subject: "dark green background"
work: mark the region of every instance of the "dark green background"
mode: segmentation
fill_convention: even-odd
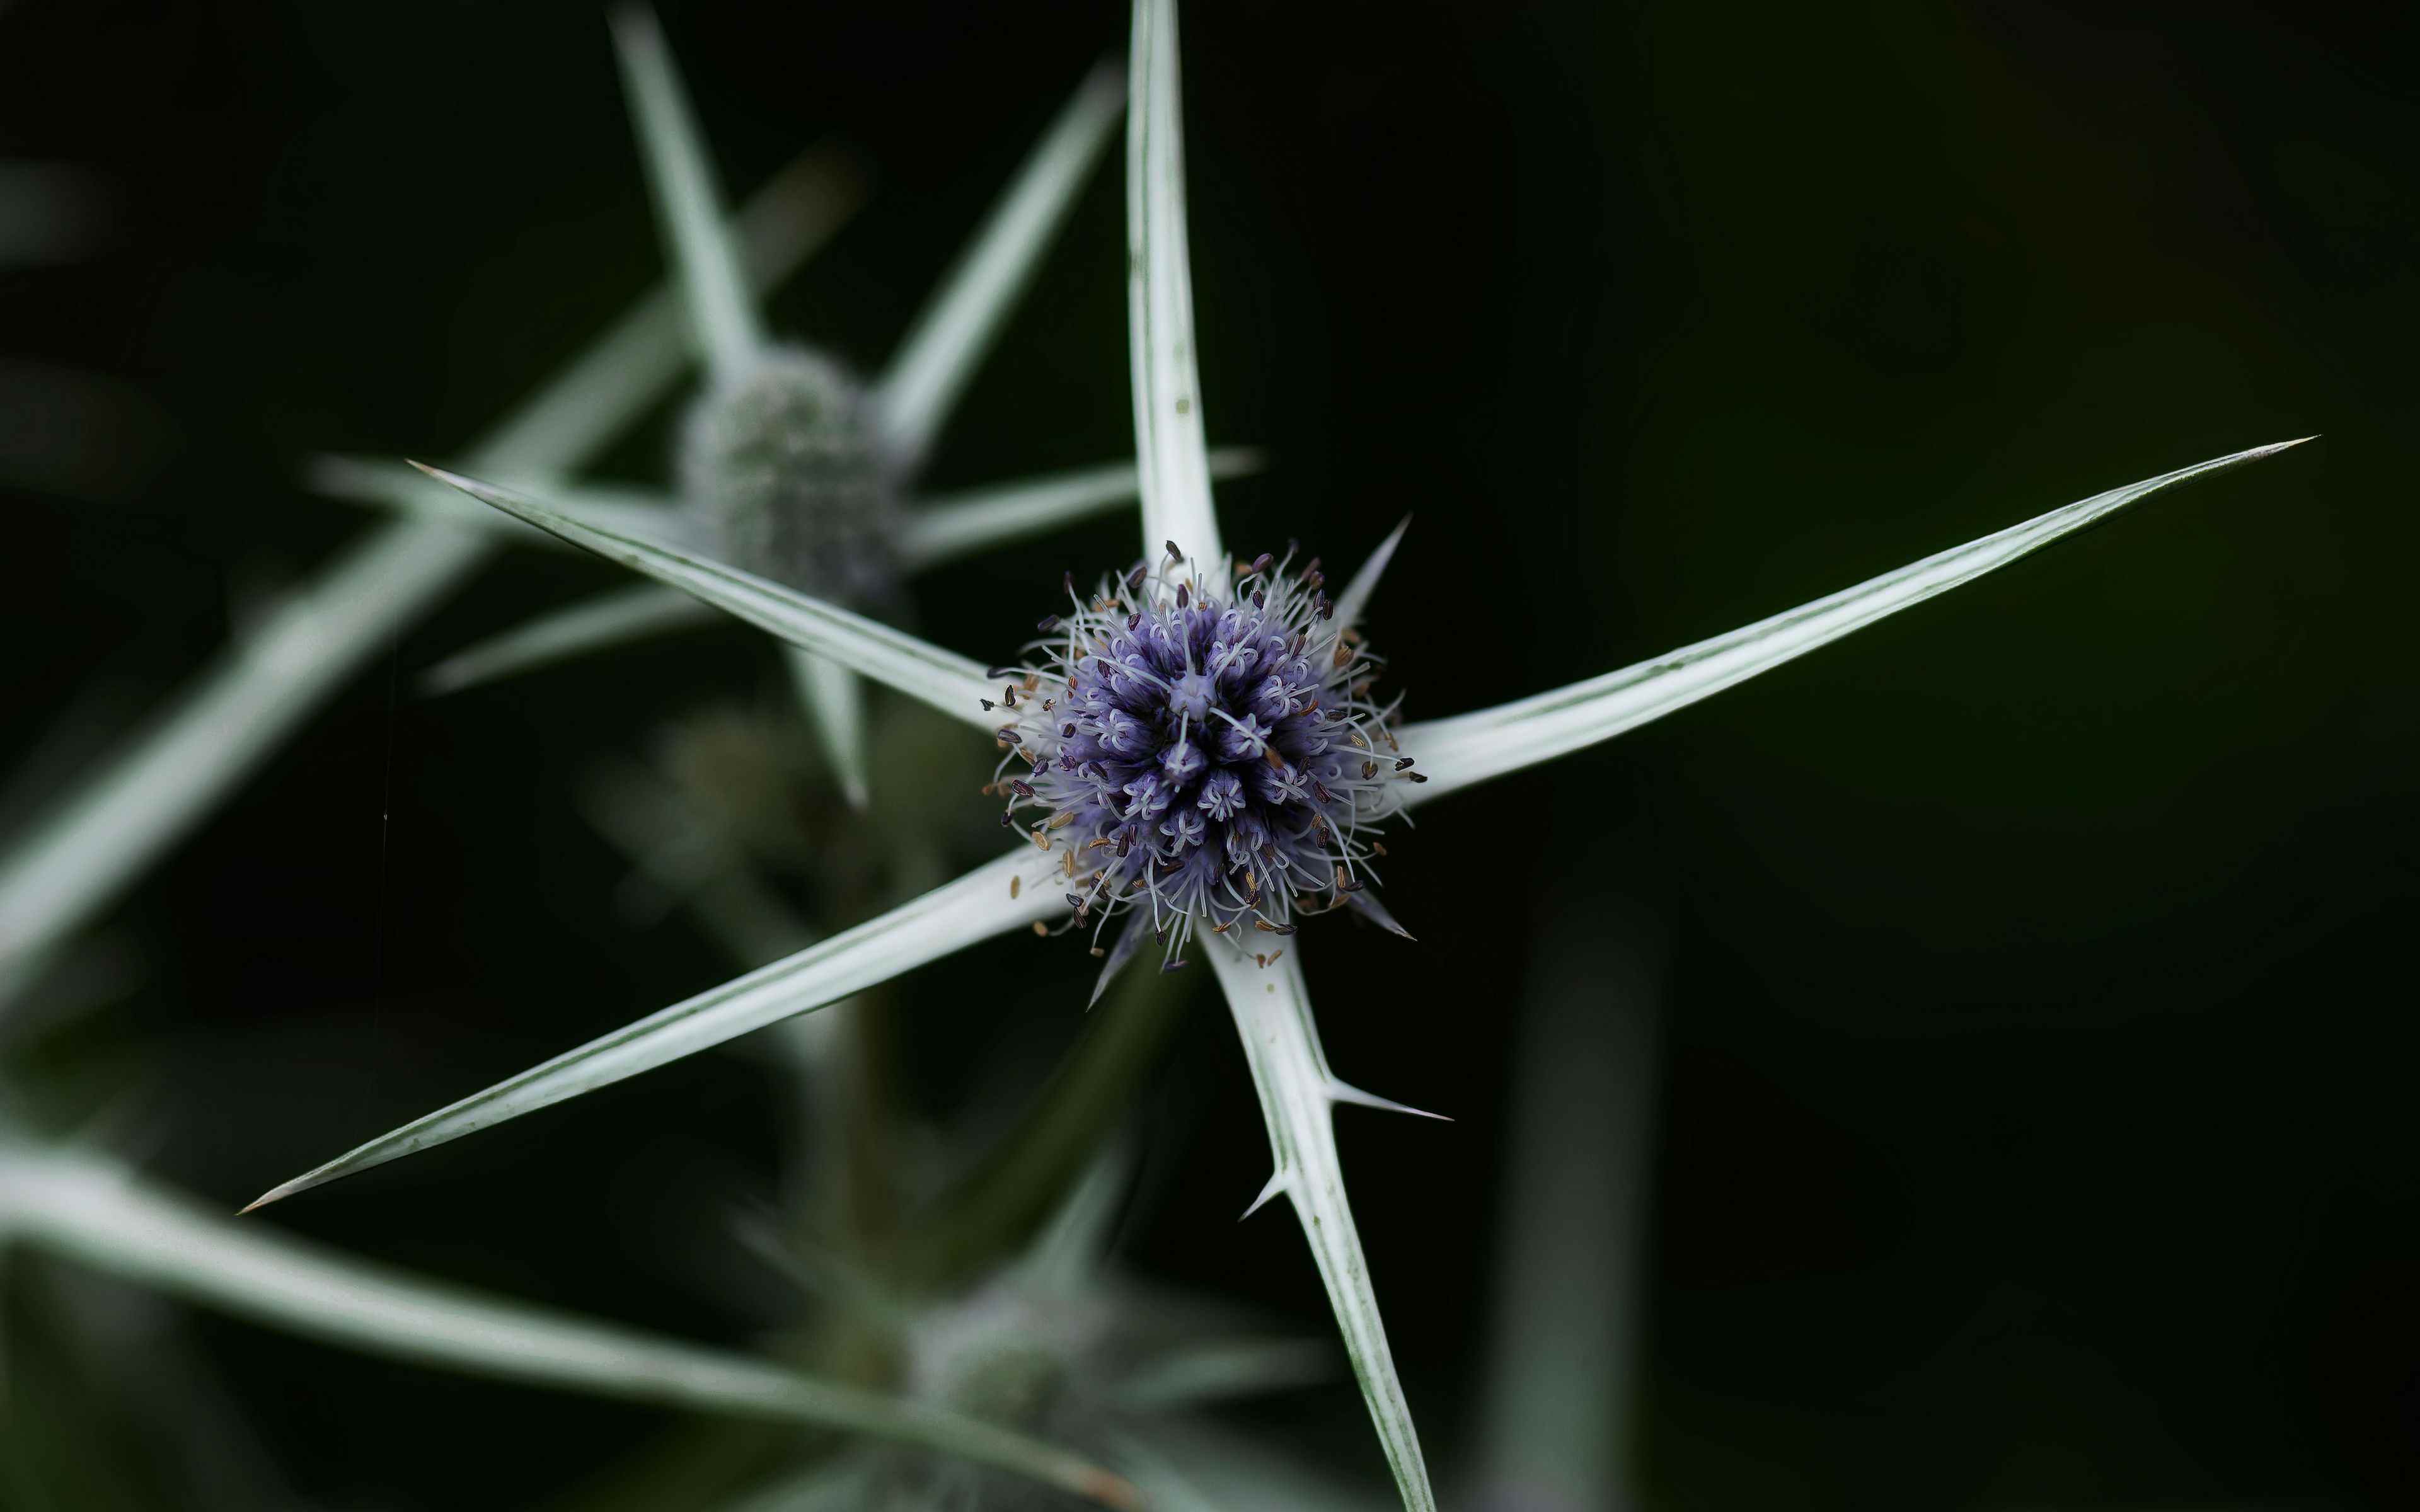
[[[2182,494],[1622,741],[1443,805],[1394,847],[1388,896],[1418,947],[1341,928],[1308,940],[1330,1051],[1345,1075],[1461,1121],[1346,1120],[1345,1159],[1398,1354],[1430,1439],[1450,1446],[1476,1390],[1509,1020],[1540,924],[1621,895],[1667,921],[1673,945],[1638,1417],[1625,1426],[1654,1500],[1674,1506],[2398,1505],[2420,1439],[2419,1158],[2411,1131],[2415,330],[2420,330],[2412,24],[2400,8],[1318,6],[1194,5],[1185,31],[1196,297],[1213,438],[1269,445],[1279,465],[1221,499],[1231,542],[1357,558],[1407,510],[1419,516],[1373,619],[1417,717],[1459,712],[1653,655],[2100,489],[2252,444],[2318,432],[2321,442]],[[122,192],[115,239],[81,265],[0,272],[0,342],[142,396],[101,436],[98,464],[8,494],[8,712],[26,739],[70,710],[101,734],[203,662],[246,593],[305,570],[361,522],[290,483],[315,449],[450,454],[607,319],[660,268],[600,18],[585,7],[18,4],[0,14],[0,152],[88,164]],[[763,649],[727,633],[440,703],[411,699],[411,671],[526,609],[615,580],[595,563],[515,556],[402,643],[111,917],[147,973],[108,1024],[156,1072],[132,1136],[161,1174],[229,1205],[373,1132],[720,978],[701,937],[615,923],[617,864],[566,795],[591,753],[711,694],[772,688]],[[1121,8],[680,8],[666,22],[729,185],[752,186],[805,143],[837,133],[874,173],[866,209],[771,306],[777,326],[873,366],[1084,66],[1124,48]],[[769,1180],[772,1088],[751,1062],[713,1056],[286,1206],[266,1220],[434,1271],[703,1336],[745,1339],[760,1319],[695,1278],[721,1273],[721,1204]],[[197,1316],[209,1356],[302,1490],[345,1505],[467,1505],[463,1469],[484,1461],[502,1506],[590,1475],[665,1419],[390,1366]],[[941,485],[1102,459],[1131,445],[1115,162],[1095,183],[936,459]],[[1205,996],[1152,1082],[1133,1264],[1327,1325],[1299,1239],[1280,1217],[1233,1226],[1267,1160],[1241,1056]],[[1084,963],[1014,941],[922,974],[888,1006],[933,1110],[1028,1085],[1077,1033]],[[924,632],[980,657],[1010,651],[1058,581],[1133,552],[1109,524],[1006,552],[918,586]],[[1374,1482],[1381,1468],[1343,1387],[1258,1420]],[[604,471],[660,477],[660,424]]]

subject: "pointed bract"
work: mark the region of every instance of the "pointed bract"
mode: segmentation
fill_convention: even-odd
[[[640,1073],[791,1016],[818,1008],[994,935],[1037,921],[1065,905],[1047,883],[1052,857],[1022,847],[871,921],[784,959],[644,1018],[387,1134],[271,1191],[245,1211]]]
[[[564,550],[574,549],[564,541],[524,525],[419,473],[401,458],[321,454],[304,464],[302,482],[314,493],[349,502],[426,517],[470,529],[502,532],[522,543]],[[668,497],[651,490],[577,483],[504,480],[523,491],[541,486],[562,510],[606,529],[637,532],[657,539],[686,541],[690,527]]]
[[[1238,1223],[1250,1218],[1275,1198],[1289,1190],[1288,1175],[1280,1169],[1273,1173],[1238,1218]]]
[[[1329,1087],[1329,1096],[1333,1102],[1351,1104],[1440,1121],[1453,1121],[1450,1117],[1418,1108],[1365,1090],[1338,1080],[1332,1080]]]
[[[1381,577],[1407,531],[1412,518],[1407,514],[1365,562],[1336,600],[1333,617],[1339,626],[1350,628],[1359,623]]]
[[[1115,979],[1139,952],[1141,945],[1153,937],[1147,915],[1138,912],[1129,916],[1118,933],[1099,972],[1086,1007],[1088,1011],[1097,1005]]]
[[[1113,69],[1101,69],[1089,75],[1061,114],[908,333],[874,391],[878,422],[903,472],[916,470],[1103,152],[1124,102],[1124,85]]]
[[[1380,927],[1406,941],[1416,941],[1416,937],[1399,922],[1373,892],[1366,889],[1344,894],[1347,904]]]
[[[1404,726],[1397,735],[1404,749],[1416,751],[1427,783],[1406,794],[1406,804],[1424,803],[1487,779],[1529,767],[1620,733],[1776,667],[1892,614],[1989,573],[2164,487],[2278,452],[2300,441],[2286,441],[2233,454],[2096,495],[1755,624],[1598,678],[1476,713]]]
[[[700,556],[590,527],[524,496],[435,469],[424,468],[430,475],[587,549],[675,587],[796,645],[845,663],[860,673],[972,725],[992,728],[982,702],[992,687],[981,665],[894,629],[778,584]]]
[[[864,689],[861,682],[848,668],[826,656],[794,647],[785,648],[785,659],[796,688],[812,722],[820,747],[849,805],[862,810],[869,802],[869,778],[865,749]]]
[[[1173,0],[1137,0],[1133,15],[1127,151],[1127,215],[1130,360],[1146,555],[1156,555],[1172,542],[1214,592],[1230,573],[1210,486],[1196,355],[1187,225],[1176,23]]]
[[[1294,1204],[1326,1288],[1353,1367],[1405,1506],[1413,1512],[1433,1512],[1436,1504],[1418,1438],[1391,1354],[1344,1189],[1329,1111],[1339,1087],[1320,1046],[1295,949],[1266,965],[1216,939],[1204,949],[1227,998],[1256,1085],[1278,1170],[1261,1201],[1282,1189]]]
[[[421,675],[423,692],[447,693],[539,670],[556,663],[721,621],[718,609],[676,589],[648,584],[607,593],[537,616],[458,652]],[[931,500],[907,517],[899,544],[904,566],[937,566],[1077,520],[1106,514],[1136,498],[1137,477],[1131,466],[1114,464],[973,489]],[[334,497],[437,513],[570,551],[579,548],[409,469],[402,461],[330,456],[317,459],[306,475],[313,486]],[[645,504],[639,490],[599,490],[585,485],[547,491],[571,505],[566,513],[608,530],[670,544],[697,546],[667,499]],[[1247,476],[1264,465],[1260,452],[1234,447],[1212,453],[1213,476]],[[406,482],[400,489],[389,467]]]
[[[419,681],[423,693],[440,695],[510,678],[564,661],[682,630],[729,623],[715,607],[673,588],[649,581],[612,591],[531,619],[504,632],[467,647],[424,671]]]
[[[611,13],[611,28],[641,145],[651,196],[667,235],[702,351],[717,383],[729,383],[743,375],[766,342],[734,241],[725,229],[708,154],[653,12],[642,4],[624,4]]]

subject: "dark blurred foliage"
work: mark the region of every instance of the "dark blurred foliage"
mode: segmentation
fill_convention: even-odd
[[[1350,1078],[1461,1119],[1451,1126],[1345,1117],[1356,1205],[1416,1407],[1439,1445],[1471,1410],[1510,1011],[1536,915],[1617,889],[1672,922],[1642,1416],[1628,1433],[1655,1499],[1676,1505],[2399,1504],[2420,1441],[2420,1155],[2411,1135],[2414,477],[2420,271],[2410,9],[2202,4],[2082,7],[1192,6],[1185,18],[1196,292],[1213,437],[1271,446],[1276,468],[1222,494],[1231,542],[1353,559],[1415,511],[1373,625],[1419,715],[1458,712],[1655,654],[2097,490],[2241,447],[2318,431],[2322,442],[2181,494],[1609,747],[1442,805],[1393,848],[1389,898],[1419,947],[1341,927],[1307,942],[1332,1057]],[[168,418],[146,483],[8,496],[11,727],[140,709],[197,666],[264,587],[304,572],[362,520],[292,484],[314,449],[449,454],[611,316],[661,265],[599,16],[585,6],[20,3],[0,12],[0,153],[81,164],[116,188],[121,218],[85,261],[0,272],[8,355],[95,375]],[[613,580],[595,563],[522,554],[415,631],[113,916],[147,974],[106,1021],[151,1059],[129,1135],[163,1176],[231,1204],[368,1134],[721,978],[719,958],[678,917],[641,930],[616,917],[621,865],[569,801],[590,757],[714,696],[778,697],[773,661],[743,633],[699,638],[442,702],[411,697],[411,671],[527,609]],[[776,327],[873,366],[1086,65],[1123,49],[1122,7],[677,7],[666,24],[735,192],[834,134],[874,171],[867,208],[774,302]],[[296,1201],[266,1220],[442,1273],[705,1337],[746,1338],[723,1211],[769,1188],[778,1092],[758,1062],[713,1056]],[[198,1315],[193,1328],[303,1491],[357,1504],[467,1506],[466,1465],[508,1506],[599,1473],[663,1418],[362,1360]],[[974,388],[937,460],[937,486],[1099,459],[1129,447],[1119,173],[1112,160]],[[1223,1015],[1201,994],[1144,1102],[1145,1221],[1126,1237],[1136,1265],[1327,1323],[1299,1238],[1280,1217],[1233,1224],[1266,1170],[1257,1107]],[[926,1111],[994,1130],[1081,1030],[1079,953],[1020,937],[920,973],[879,1006]],[[1113,523],[1010,551],[919,585],[921,627],[978,657],[1009,650],[1059,579],[1128,556],[1131,532]],[[1359,1403],[1342,1387],[1252,1420],[1380,1481]],[[664,417],[605,471],[663,476]],[[929,804],[981,822],[982,800],[953,787]]]

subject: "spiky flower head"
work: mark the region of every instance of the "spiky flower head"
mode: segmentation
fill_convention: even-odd
[[[804,348],[780,345],[754,357],[736,379],[719,384],[693,406],[682,437],[679,471],[682,498],[722,560],[806,593],[858,608],[890,607],[898,590],[896,482],[876,430],[864,384],[842,364]]]
[[[1374,829],[1400,806],[1398,783],[1421,780],[1388,727],[1394,709],[1372,700],[1381,663],[1335,615],[1316,557],[1295,569],[1292,545],[1281,561],[1265,554],[1227,573],[1196,573],[1171,541],[1164,557],[1103,581],[1088,598],[1067,579],[1069,611],[1042,620],[1032,665],[1001,669],[1003,759],[996,789],[1010,799],[1003,824],[1027,809],[1042,814],[1031,830],[1038,846],[1062,850],[1068,900],[1078,924],[1147,907],[1148,930],[1130,926],[1118,949],[1121,958],[1147,933],[1163,945],[1164,966],[1181,965],[1184,944],[1198,928],[1225,936],[1255,954],[1275,955],[1262,936],[1293,934],[1295,915],[1361,903],[1384,918],[1363,893],[1373,857],[1385,854]]]

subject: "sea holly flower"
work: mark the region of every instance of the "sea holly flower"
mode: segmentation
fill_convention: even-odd
[[[1003,856],[878,918],[667,1009],[381,1136],[265,1195],[273,1200],[587,1091],[825,1003],[994,935],[1133,913],[1109,963],[1153,938],[1172,961],[1191,943],[1220,982],[1259,1091],[1276,1169],[1253,1207],[1283,1195],[1296,1210],[1403,1500],[1411,1508],[1435,1502],[1347,1202],[1329,1116],[1337,1103],[1399,1106],[1347,1085],[1329,1069],[1310,1007],[1298,918],[1340,904],[1377,912],[1368,863],[1383,854],[1375,827],[1388,816],[1624,733],[1995,569],[2164,487],[2279,451],[2292,441],[2243,451],[2095,495],[1745,627],[1570,687],[1442,719],[1398,723],[1357,629],[1401,528],[1330,601],[1318,565],[1285,556],[1231,560],[1216,516],[1194,360],[1172,0],[1138,0],[1133,23],[1127,172],[1132,372],[1146,558],[1082,593],[1063,582],[1066,608],[1039,621],[1038,654],[1025,664],[988,667],[694,551],[667,548],[597,526],[504,487],[439,472],[473,496],[957,717],[999,744],[1005,759],[995,787],[1020,836]]]

